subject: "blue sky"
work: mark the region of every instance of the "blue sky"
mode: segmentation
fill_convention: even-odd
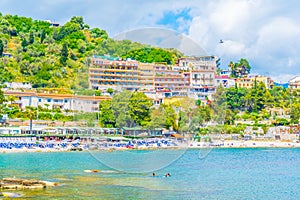
[[[168,0],[100,0],[0,0],[0,11],[4,14],[15,14],[34,18],[44,20],[48,19],[63,24],[73,16],[83,16],[86,22],[92,27],[98,27],[106,30],[111,37],[123,32],[151,27],[156,27],[174,30],[182,34],[191,39],[204,49],[209,54],[221,57],[222,63],[222,67],[225,68],[230,60],[236,61],[243,57],[248,59],[252,67],[252,72],[256,74],[269,75],[278,82],[285,82],[296,75],[300,75],[300,2],[296,0],[203,0],[186,0],[182,1]],[[218,43],[221,38],[225,43]]]

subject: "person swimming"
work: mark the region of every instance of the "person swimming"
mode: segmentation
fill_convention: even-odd
[[[154,173],[152,173],[152,176],[155,177],[157,175]]]
[[[165,177],[171,177],[171,175],[172,174],[169,173],[165,174]]]

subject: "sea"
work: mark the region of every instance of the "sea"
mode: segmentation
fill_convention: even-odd
[[[116,159],[113,163],[132,163],[133,167],[137,161],[135,154],[148,156],[151,151],[145,151],[133,150],[131,155],[128,151],[108,152],[102,152],[98,157],[96,152],[81,152],[9,153],[0,154],[0,178],[9,177],[44,180],[58,182],[59,186],[36,190],[10,191],[16,193],[17,199],[157,199],[258,199],[300,199],[300,149],[276,148],[240,148],[216,148],[207,150],[199,149],[190,149],[179,153],[177,157],[166,165],[153,167],[153,172],[150,167],[145,171],[139,171],[135,172],[129,169],[116,169],[114,165],[108,166],[109,164],[102,162],[101,157]],[[178,150],[163,150],[162,154],[157,159],[158,163],[171,153]],[[96,174],[87,170],[99,170]],[[165,177],[165,173],[171,173],[170,177]],[[113,152],[122,156],[114,157]],[[156,161],[152,158],[151,163]],[[124,165],[129,168],[131,165]]]

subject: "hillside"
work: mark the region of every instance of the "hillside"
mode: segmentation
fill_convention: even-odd
[[[54,26],[48,22],[19,16],[5,15],[0,14],[0,82],[31,82],[34,88],[43,87],[56,88],[61,87],[69,89],[83,89],[88,87],[88,73],[89,57],[92,55],[100,55],[109,54],[113,56],[124,58],[132,58],[144,62],[158,62],[173,63],[182,55],[179,51],[172,49],[163,49],[151,47],[150,46],[127,40],[119,41],[113,39],[109,37],[105,30],[97,28],[90,28],[80,16],[73,17],[66,23],[58,27]]]

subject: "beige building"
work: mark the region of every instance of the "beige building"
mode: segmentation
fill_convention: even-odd
[[[131,90],[152,91],[164,93],[166,97],[171,96],[193,96],[193,98],[202,99],[206,99],[205,97],[214,93],[215,91],[215,78],[214,80],[219,59],[214,56],[192,57],[178,59],[178,65],[172,66],[163,64],[151,63],[143,63],[131,60],[122,60],[95,56],[91,58],[92,65],[89,69],[89,85],[90,89],[106,90],[108,87],[119,91],[123,89]]]
[[[140,86],[140,90],[153,90],[155,89],[154,80],[155,74],[154,70],[154,66],[153,64],[145,63],[139,63],[138,68],[139,72],[140,70],[140,76],[139,78],[140,82],[139,81]]]
[[[248,76],[250,77],[236,78],[235,81],[235,85],[236,83],[237,87],[244,88],[252,88],[254,85],[255,81],[259,82],[263,82],[268,89],[272,88],[274,86],[274,82],[270,77],[262,76]]]
[[[130,60],[110,60],[94,57],[91,59],[92,65],[89,69],[89,85],[91,89],[104,89],[111,88],[115,90],[122,90],[123,88],[129,90],[135,90],[139,89],[141,85],[140,82],[140,72],[138,69],[138,62]]]

